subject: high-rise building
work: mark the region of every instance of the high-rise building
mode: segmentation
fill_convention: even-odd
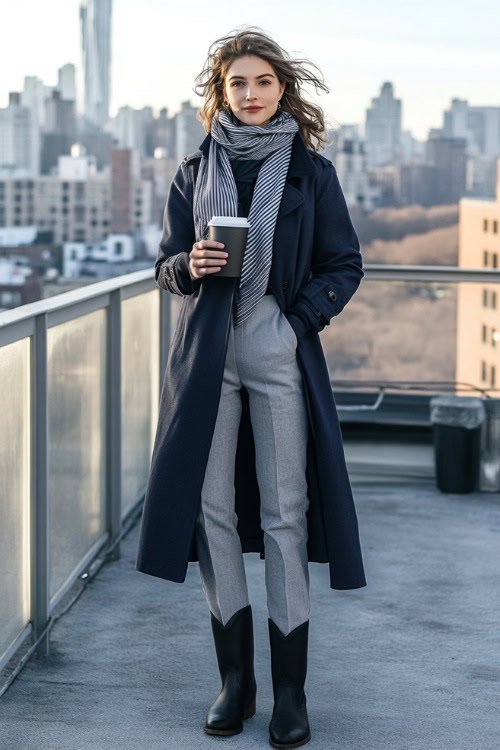
[[[108,130],[114,137],[119,148],[128,148],[136,150],[142,158],[153,156],[153,123],[154,119],[152,109],[149,105],[140,109],[135,109],[127,105],[120,107],[116,116],[110,121]]]
[[[155,119],[152,126],[153,132],[153,152],[157,149],[161,149],[161,153],[164,157],[175,158],[175,138],[174,119],[168,117],[168,108],[165,107],[160,110],[159,117]]]
[[[444,112],[442,133],[448,137],[457,137],[465,139],[468,163],[467,190],[468,195],[487,198],[495,196],[497,160],[500,155],[500,107],[488,106],[470,106],[468,101],[454,98],[449,109]]]
[[[399,205],[414,205],[431,206],[436,203],[436,168],[434,165],[421,163],[410,163],[401,165],[397,168],[395,186],[395,196],[396,200]]]
[[[450,137],[458,137],[466,139],[469,153],[478,155],[500,157],[500,107],[486,106],[470,106],[467,101],[454,98],[452,102],[450,109],[444,112],[443,121],[443,135]]]
[[[75,66],[71,63],[67,63],[58,69],[58,80],[57,89],[60,91],[62,99],[67,100],[76,101],[76,73]]]
[[[82,64],[84,77],[83,81],[84,91],[83,101],[85,118],[104,129],[109,117],[110,87],[111,69],[111,0],[81,0],[80,11]]]
[[[457,356],[456,373],[457,381],[485,388],[498,388],[500,373],[500,292],[498,284],[478,283],[467,282],[458,285],[457,294]],[[484,199],[464,198],[459,202],[459,256],[458,265],[463,268],[480,268],[489,269],[492,274],[498,274],[500,270],[500,160],[497,161],[497,173],[496,198],[488,200]]]
[[[34,137],[34,126],[32,112],[28,107],[22,106],[20,92],[10,92],[8,108],[0,108],[0,174],[6,175],[29,176],[38,174],[38,154],[35,150],[36,141]]]
[[[178,163],[187,155],[199,149],[199,146],[204,139],[206,134],[201,123],[196,117],[197,109],[191,105],[189,101],[181,102],[181,111],[175,115],[175,135],[176,159]]]
[[[428,138],[426,146],[427,163],[436,168],[435,179],[434,204],[449,204],[456,203],[464,196],[466,189],[466,142],[464,138],[449,138],[442,136]]]
[[[335,145],[329,152],[336,169],[348,207],[360,207],[367,211],[373,209],[375,196],[369,184],[365,146],[364,140],[360,137],[358,125],[343,125],[334,136]]]
[[[401,129],[402,109],[401,100],[394,98],[393,85],[389,82],[384,82],[378,97],[372,98],[371,105],[366,111],[365,132],[368,165],[390,165],[399,160],[401,155]]]

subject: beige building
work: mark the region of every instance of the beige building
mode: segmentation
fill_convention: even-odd
[[[456,376],[458,382],[470,384],[486,389],[500,388],[500,283],[490,284],[465,282],[458,285],[457,296],[457,353]],[[497,186],[495,199],[476,199],[462,198],[459,203],[459,242],[458,265],[463,268],[481,268],[488,269],[495,275],[500,274],[500,159],[497,163]]]
[[[130,180],[124,199],[116,183],[113,190],[111,175],[107,173],[98,173],[82,179],[66,179],[55,175],[32,178],[0,178],[0,226],[9,227],[35,226],[40,230],[53,230],[53,240],[57,245],[66,242],[91,242],[105,239],[112,231],[113,203],[121,209],[123,219],[120,231],[131,231],[151,222],[152,206],[152,185],[150,181],[138,178]]]
[[[153,185],[150,179],[142,179],[138,154],[129,149],[116,149],[111,152],[112,167],[98,172],[95,157],[86,153],[79,144],[71,149],[71,154],[59,156],[57,173],[30,178],[12,177],[0,178],[0,227],[32,227],[53,232],[53,242],[57,244],[68,242],[99,242],[112,233],[133,233],[152,222]]]

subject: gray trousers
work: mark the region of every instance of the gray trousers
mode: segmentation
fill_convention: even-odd
[[[238,431],[242,408],[239,390],[244,385],[248,391],[250,415],[256,450],[256,472],[261,501],[261,526],[264,533],[267,604],[269,616],[285,635],[310,618],[310,604],[306,513],[308,505],[306,474],[308,423],[302,379],[296,358],[297,336],[271,293],[261,298],[250,317],[236,328],[231,323],[220,402],[203,485],[200,509],[196,524],[196,539],[201,581],[210,611],[224,626],[236,611],[249,604],[248,591],[241,544],[236,528],[234,473]]]

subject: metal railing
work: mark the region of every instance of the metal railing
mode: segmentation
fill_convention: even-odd
[[[4,604],[0,616],[0,669],[4,666],[30,636],[39,654],[48,654],[48,625],[51,613],[74,583],[99,555],[111,550],[114,558],[120,557],[119,541],[122,525],[141,502],[152,448],[153,428],[149,428],[164,372],[171,332],[169,295],[161,294],[154,280],[153,269],[147,269],[100,282],[0,313],[0,402],[4,416],[3,423],[12,425],[10,431],[4,431],[0,452],[4,498],[0,510],[4,537],[0,558],[3,569],[0,598]],[[80,452],[90,457],[87,470],[103,479],[93,483],[90,497],[94,510],[84,520],[89,525],[88,546],[78,561],[67,547],[72,539],[68,529],[52,529],[54,538],[64,537],[55,552],[50,543],[51,504],[49,494],[49,457],[52,435],[56,436],[58,446],[51,456],[53,466]],[[144,404],[144,412],[133,416],[149,438],[149,444],[142,448],[142,464],[128,483],[142,485],[127,508],[123,508],[123,413],[123,379],[124,369],[137,366],[130,356],[124,361],[129,335],[132,342],[146,351],[156,363],[150,390],[153,397]],[[61,361],[71,365],[66,374],[76,398],[89,395],[78,390],[92,369],[90,359],[105,354],[99,374],[103,397],[99,403],[104,433],[98,452],[91,445],[97,434],[86,434],[88,423],[85,408],[96,413],[96,407],[82,399],[82,408],[75,410],[76,425],[65,424],[66,418],[50,426],[49,389],[54,411],[61,408],[57,400],[61,397]],[[71,510],[71,464],[60,471],[62,496],[57,510]],[[152,324],[149,342],[147,326],[132,328],[143,313],[157,318],[157,328]],[[65,454],[65,443],[71,433],[81,434],[82,446]],[[100,351],[85,354],[86,338],[99,341]],[[12,534],[16,542],[15,551],[8,546]],[[7,561],[13,580],[6,580]],[[15,584],[23,592],[16,596]],[[12,571],[12,565],[19,566],[21,571]],[[49,348],[55,363],[50,364]]]

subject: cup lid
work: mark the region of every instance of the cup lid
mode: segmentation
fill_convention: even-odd
[[[250,225],[246,217],[220,216],[213,216],[208,223],[208,226],[215,226],[213,225],[222,226],[249,227]]]

